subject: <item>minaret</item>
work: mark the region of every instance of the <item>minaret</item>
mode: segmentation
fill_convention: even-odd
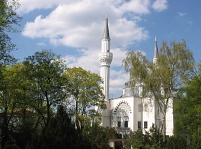
[[[100,75],[102,78],[104,82],[103,83],[103,92],[105,96],[105,100],[108,101],[109,99],[109,85],[110,69],[110,65],[112,61],[113,55],[110,51],[110,40],[108,24],[108,18],[106,14],[106,19],[104,32],[102,40],[101,51],[99,54],[100,70]]]
[[[106,127],[106,126],[110,126],[110,117],[109,106],[110,108],[109,101],[109,88],[110,70],[110,65],[112,61],[113,55],[110,51],[110,38],[109,33],[108,20],[108,16],[106,15],[105,27],[102,40],[101,48],[101,52],[99,53],[100,71],[100,75],[103,80],[102,88],[103,86],[103,92],[105,96],[105,100],[107,107],[107,109],[103,111],[102,115],[103,117],[102,125]]]
[[[159,101],[156,101],[155,99],[155,127],[158,129],[162,128],[161,127],[161,123],[160,112]],[[154,45],[154,52],[153,63],[155,66],[156,67],[157,67],[157,63],[158,57],[159,55],[157,41],[155,36]]]
[[[158,49],[156,37],[155,37],[154,50],[154,51],[153,63],[156,63],[157,59],[159,54]]]

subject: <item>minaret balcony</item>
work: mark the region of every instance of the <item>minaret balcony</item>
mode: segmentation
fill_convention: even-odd
[[[102,52],[100,53],[99,54],[99,61],[101,65],[110,65],[112,61],[113,57],[113,54],[110,52]]]

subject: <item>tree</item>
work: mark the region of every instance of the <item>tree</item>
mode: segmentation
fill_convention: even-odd
[[[174,41],[169,45],[164,41],[158,55],[156,62],[152,62],[147,59],[141,52],[137,51],[138,52],[132,51],[127,53],[127,57],[123,61],[123,65],[126,71],[130,75],[131,85],[134,86],[138,83],[143,85],[142,97],[149,97],[154,100],[154,101],[159,107],[162,114],[162,117],[159,118],[163,121],[163,135],[166,135],[166,113],[169,106],[171,106],[171,102],[174,98],[175,93],[177,92],[179,88],[183,86],[185,82],[192,74],[194,67],[194,61],[192,52],[188,49],[184,40],[177,43]]]
[[[96,119],[100,118],[100,113],[97,111],[93,110],[93,113],[91,109],[90,111],[89,109],[95,106],[99,107],[102,109],[106,108],[105,107],[104,98],[100,85],[101,81],[101,77],[94,73],[92,73],[83,69],[79,67],[79,68],[73,67],[75,68],[67,68],[64,74],[63,75],[69,82],[69,86],[66,86],[66,92],[71,95],[69,99],[71,102],[69,109],[70,109],[72,114],[75,118],[75,121],[77,129],[83,130],[84,126],[85,125],[90,123],[90,119],[91,120],[95,118],[92,116],[96,116]]]
[[[128,139],[124,142],[124,146],[128,147],[129,149],[131,145],[133,148],[144,149],[181,149],[179,148],[186,149],[187,147],[186,142],[183,137],[174,136],[168,137],[167,136],[166,140],[163,139],[163,135],[162,134],[156,127],[152,126],[149,130],[150,131],[145,131],[143,134],[143,130],[139,129],[137,131],[133,132],[132,132],[128,135]]]
[[[17,0],[7,1],[9,0],[1,0],[0,5],[0,64],[8,64],[12,62],[15,62],[15,59],[8,53],[11,51],[15,49],[15,43],[14,45],[11,41],[11,38],[9,37],[8,32],[17,32],[17,30],[12,26],[15,25],[19,25],[19,23],[21,19],[22,18],[17,15],[16,11],[19,7],[20,6]]]
[[[62,87],[64,84],[62,77],[65,67],[64,62],[60,59],[61,58],[50,51],[46,50],[41,51],[43,52],[36,52],[33,56],[29,56],[23,63],[25,67],[24,67],[23,71],[26,76],[30,81],[31,82],[30,84],[31,88],[30,92],[32,92],[32,98],[31,103],[32,101],[31,107],[35,109],[34,110],[38,112],[38,113],[42,119],[46,127],[48,125],[52,115],[54,108],[58,106],[57,105],[62,103],[63,98],[63,94]]]
[[[25,66],[21,63],[17,64],[16,64],[9,66],[4,66],[3,72],[2,75],[0,82],[0,88],[1,92],[0,97],[0,107],[1,115],[0,119],[1,121],[0,125],[1,131],[1,136],[4,136],[1,141],[2,147],[7,144],[7,145],[11,145],[12,143],[16,143],[20,148],[24,149],[27,144],[27,143],[31,138],[31,133],[35,131],[36,130],[37,116],[35,113],[35,109],[31,106],[33,105],[32,101],[32,97],[34,97],[34,95],[32,91],[32,85],[31,87],[32,82],[26,76],[24,72]]]
[[[201,83],[201,64],[197,64],[199,69],[195,76],[194,76],[189,80],[187,85],[180,89],[179,93],[178,93],[180,98],[175,101],[175,115],[176,119],[175,124],[175,135],[185,137],[187,141],[192,148],[200,148],[201,146],[201,140],[200,142],[201,136],[200,137],[201,133],[200,134],[201,126],[201,114],[200,116],[201,110],[201,87],[200,89]]]
[[[10,54],[10,50],[11,51],[15,49],[15,45],[11,42],[11,39],[8,34],[10,32],[14,32],[18,31],[12,26],[15,25],[19,25],[19,21],[22,19],[16,14],[16,10],[19,6],[19,2],[18,4],[15,0],[10,1],[6,0],[1,0],[0,3],[0,100],[1,106],[0,104],[1,114],[1,137],[2,135],[1,143],[1,147],[3,148],[8,140],[9,140],[9,132],[8,128],[10,123],[9,123],[12,117],[12,112],[14,109],[16,104],[13,99],[13,94],[11,94],[12,88],[12,83],[9,79],[13,80],[13,75],[9,76],[5,73],[7,73],[7,69],[5,65],[10,64],[16,61]],[[8,115],[9,110],[10,110],[10,114]]]
[[[57,112],[56,112],[55,116],[53,116],[49,123],[49,125],[45,129],[44,133],[40,133],[36,135],[34,139],[32,139],[29,145],[29,148],[34,149],[36,148],[41,149],[46,148],[51,149],[55,149],[55,148],[59,149],[63,149],[70,148],[74,149],[91,148],[90,142],[89,141],[87,137],[83,136],[81,132],[76,129],[75,130],[74,124],[71,119],[67,112],[63,106],[58,106]]]
[[[2,149],[6,143],[10,138],[10,132],[13,128],[13,123],[12,123],[15,112],[18,102],[18,100],[16,100],[16,94],[17,94],[19,90],[18,89],[19,81],[18,83],[19,73],[20,69],[15,69],[19,66],[16,65],[14,69],[14,66],[2,66],[1,69],[3,71],[1,76],[0,83],[0,111],[1,111],[0,115],[1,123],[0,122],[1,129],[1,137],[2,135],[1,144]]]
[[[121,137],[121,135],[117,133],[117,132],[114,128],[108,127],[103,127],[98,124],[100,123],[93,123],[92,126],[87,126],[87,127],[84,133],[84,136],[87,137],[90,142],[92,148],[99,149],[110,149],[109,144],[110,143],[108,143],[110,139],[120,139]],[[115,149],[119,149],[122,148],[122,143],[120,142],[114,142],[116,143],[115,145]]]
[[[28,104],[30,97],[29,92],[27,91],[29,87],[29,83],[30,83],[28,80],[24,78],[24,76],[22,72],[23,66],[22,64],[16,64],[11,66],[7,66],[3,65],[1,70],[3,70],[2,75],[0,81],[0,121],[1,121],[0,125],[2,138],[1,143],[2,148],[8,140],[12,140],[12,134],[17,124],[17,119],[20,117],[24,119],[27,112],[26,111],[29,107],[28,108]]]
[[[165,147],[165,141],[163,139],[162,134],[158,131],[160,130],[156,129],[153,125],[148,132],[146,130],[144,134],[142,129],[138,129],[137,131],[133,132],[130,133],[128,137],[130,138],[128,139],[127,140],[126,142],[125,140],[125,146],[129,147],[131,146],[135,148],[142,149],[164,149]]]

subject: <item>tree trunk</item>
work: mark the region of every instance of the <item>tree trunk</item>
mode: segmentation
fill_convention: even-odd
[[[47,119],[45,125],[48,126],[49,125],[50,117],[50,101],[49,100],[47,91],[45,91],[46,102],[47,106],[46,104],[47,114]]]
[[[164,116],[163,123],[164,127],[163,128],[163,134],[165,139],[166,135],[166,112],[164,112]]]
[[[8,140],[8,129],[7,114],[7,109],[9,108],[6,107],[4,113],[3,114],[3,118],[2,131],[1,129],[2,133],[1,148],[4,148],[5,145]]]

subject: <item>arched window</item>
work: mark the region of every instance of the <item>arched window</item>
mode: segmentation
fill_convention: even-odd
[[[144,111],[148,112],[148,104],[146,102],[144,105]]]
[[[131,111],[130,107],[127,102],[120,102],[116,108],[115,109],[112,115],[112,125],[115,127],[122,127],[127,128],[129,124],[129,113],[131,113]]]
[[[142,104],[140,104],[142,103],[138,104],[138,112],[142,112]]]

